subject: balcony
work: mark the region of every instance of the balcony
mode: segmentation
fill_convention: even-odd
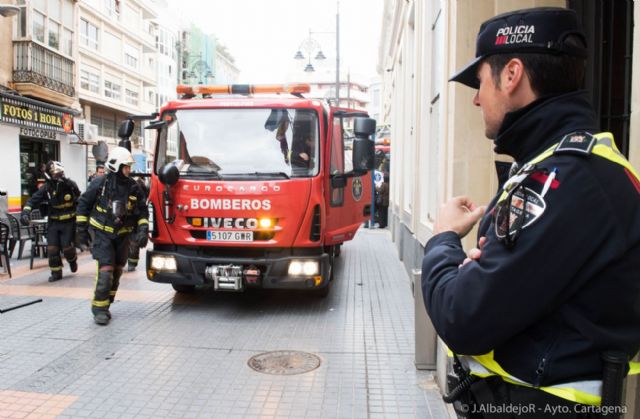
[[[64,105],[72,103],[76,94],[74,84],[74,61],[31,41],[14,41],[14,56],[13,79],[17,90],[23,94],[35,96],[46,96],[45,98]],[[47,88],[62,95],[52,94],[41,89],[36,88],[32,85]]]

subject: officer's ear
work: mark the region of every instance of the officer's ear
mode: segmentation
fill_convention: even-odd
[[[505,89],[507,93],[514,93],[518,89],[524,87],[521,83],[529,84],[529,81],[525,71],[524,63],[518,58],[512,58],[503,68],[501,75],[501,86]]]

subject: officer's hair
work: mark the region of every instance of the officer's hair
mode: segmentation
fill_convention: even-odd
[[[487,57],[485,61],[489,64],[496,87],[500,87],[500,75],[505,66],[511,59],[518,58],[523,62],[526,73],[530,81],[533,92],[539,97],[554,95],[572,92],[583,88],[586,68],[586,59],[582,57],[564,54],[520,53],[494,55]],[[586,47],[581,37],[570,34],[564,41],[567,45]]]

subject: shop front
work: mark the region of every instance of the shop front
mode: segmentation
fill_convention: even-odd
[[[2,143],[0,159],[3,174],[0,178],[0,190],[8,190],[8,203],[10,212],[19,211],[29,198],[45,180],[43,166],[50,160],[59,160],[65,167],[66,175],[77,182],[82,189],[85,185],[86,169],[86,147],[73,144],[77,137],[74,132],[74,115],[77,111],[52,105],[32,99],[6,93],[0,91],[0,139]]]

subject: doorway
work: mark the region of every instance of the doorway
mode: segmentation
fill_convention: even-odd
[[[23,207],[29,198],[41,185],[42,181],[42,177],[38,172],[42,165],[46,164],[50,160],[59,160],[59,142],[20,136],[20,167],[21,189],[21,203]]]

